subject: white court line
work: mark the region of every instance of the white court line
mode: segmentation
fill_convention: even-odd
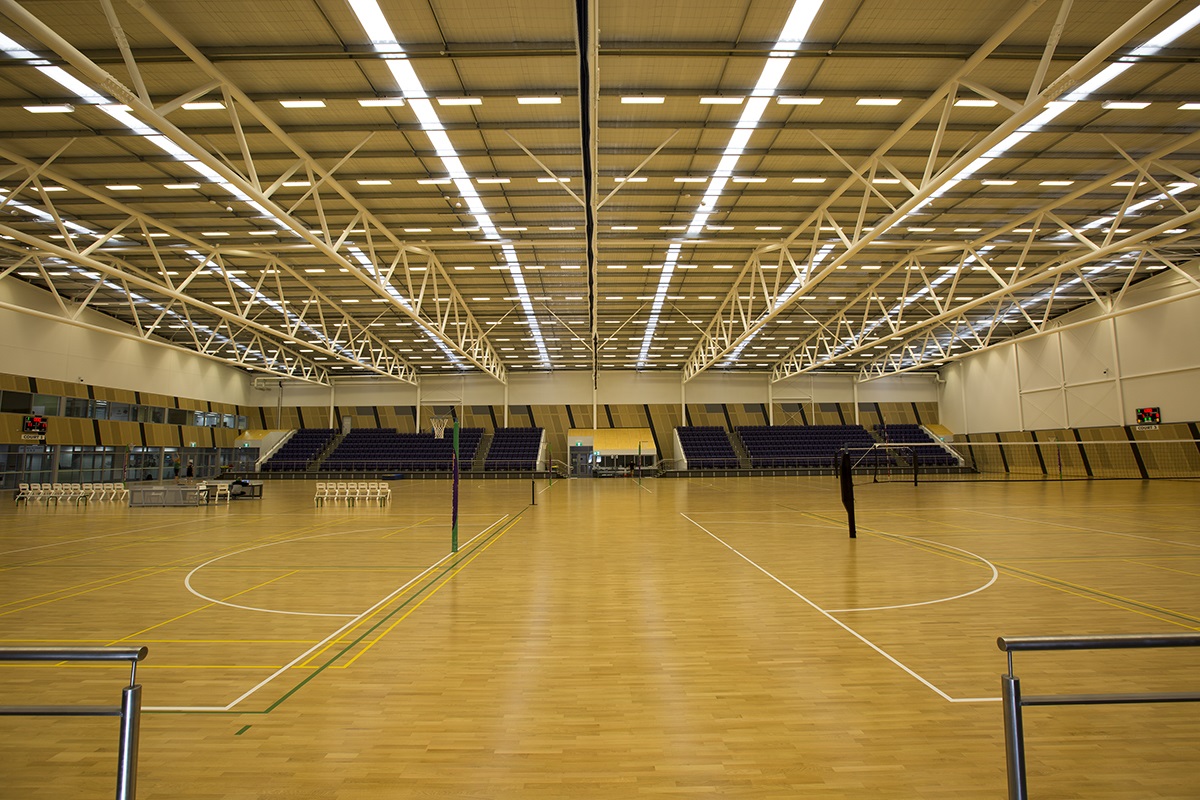
[[[970,556],[978,560],[984,564],[991,570],[992,576],[986,583],[970,591],[953,596],[918,602],[885,606],[836,609],[827,609],[828,613],[845,613],[863,611],[887,610],[925,606],[964,598],[985,590],[991,586],[998,580],[999,572],[995,565],[984,557],[970,551],[939,542],[932,542],[925,539],[897,534],[874,534],[885,538],[891,537],[921,542],[934,546],[949,548]]]
[[[997,697],[953,698],[865,637],[838,619],[742,553],[685,514],[680,513],[683,517],[793,595],[876,652],[903,671],[947,701],[953,703],[984,702],[999,702],[1001,698]]]
[[[402,593],[413,584],[458,553],[450,552],[426,569],[323,639],[225,706],[144,706],[143,711],[210,712],[229,711],[315,652],[323,648],[326,644],[357,624],[363,619]],[[460,551],[511,516],[505,514],[459,547]]]
[[[268,547],[325,537],[345,535],[360,531],[341,531],[274,541],[223,554],[201,564],[191,570],[185,577],[184,584],[186,589],[196,597],[214,604],[243,610],[287,615],[343,618],[354,617],[354,614],[342,614],[290,611],[247,606],[232,603],[208,596],[195,589],[191,584],[192,577],[198,572],[208,566],[229,557]]]

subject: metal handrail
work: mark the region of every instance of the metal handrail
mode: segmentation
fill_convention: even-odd
[[[1019,680],[1013,673],[1013,653],[1020,651],[1063,651],[1117,649],[1138,649],[1200,646],[1200,634],[1192,633],[1164,634],[1075,635],[998,637],[997,644],[1000,650],[1007,653],[1008,673],[1001,676],[1004,717],[1008,791],[1009,800],[1028,800],[1028,789],[1024,749],[1022,708],[1026,706],[1200,702],[1200,692],[1193,692],[1120,694],[1116,693],[1051,695],[1022,697]]]
[[[0,647],[0,662],[102,662],[129,661],[131,665],[129,685],[123,689],[120,706],[53,705],[49,706],[0,706],[0,716],[120,716],[116,796],[117,800],[134,800],[136,792],[136,775],[142,687],[136,683],[136,665],[147,657],[147,647],[19,647]]]

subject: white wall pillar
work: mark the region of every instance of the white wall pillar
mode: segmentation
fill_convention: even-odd
[[[1113,374],[1116,398],[1118,407],[1116,419],[1122,424],[1125,420],[1125,406],[1124,389],[1122,377],[1122,370],[1120,362],[1117,323],[1115,316],[1109,320],[1112,338]]]
[[[1013,344],[1013,359],[1014,379],[1016,390],[1016,407],[1018,419],[1018,428],[1021,432],[1025,430],[1021,377],[1019,363],[1019,345]]]

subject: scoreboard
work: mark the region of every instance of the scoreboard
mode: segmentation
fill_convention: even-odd
[[[1140,407],[1136,409],[1136,419],[1138,425],[1157,425],[1161,423],[1161,415],[1159,407]]]

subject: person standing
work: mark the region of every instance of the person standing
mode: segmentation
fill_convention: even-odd
[[[193,463],[190,459],[187,464],[186,471],[186,478],[190,481],[194,476],[194,467]]]

